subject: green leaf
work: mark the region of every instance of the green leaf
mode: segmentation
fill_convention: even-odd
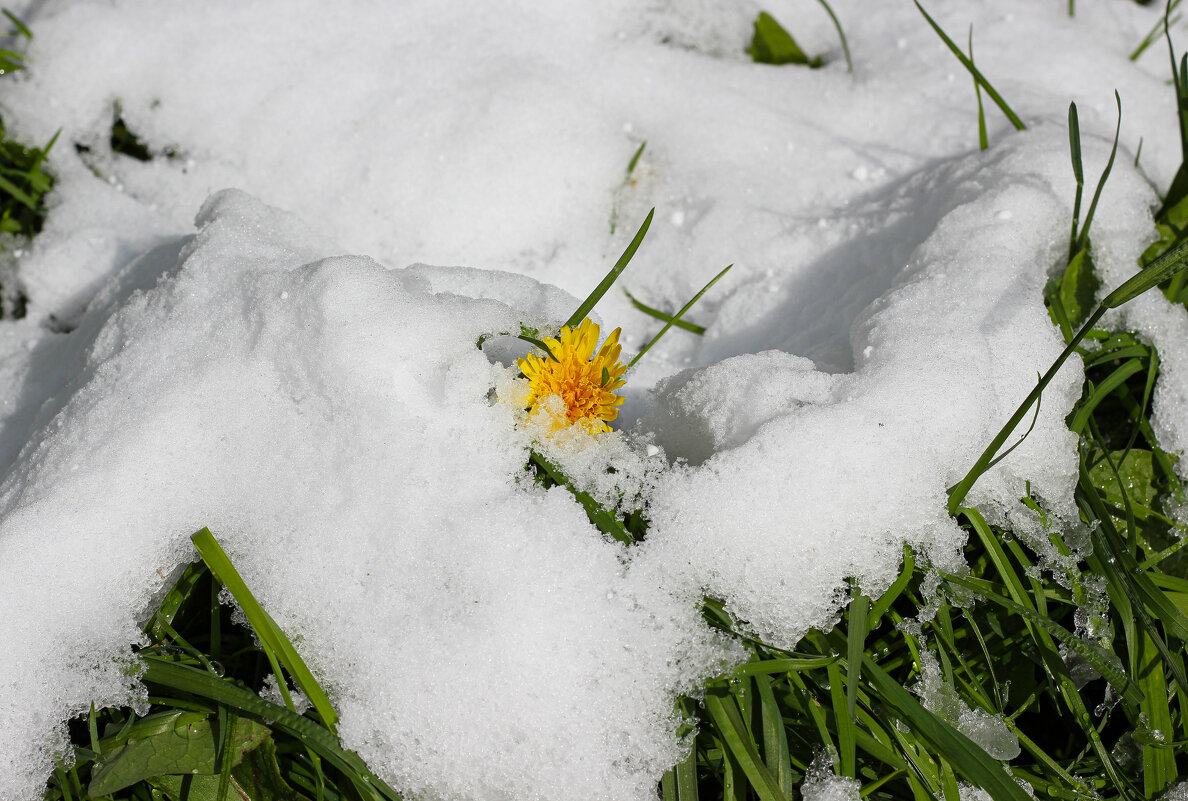
[[[93,771],[88,791],[93,797],[110,794],[148,778],[165,774],[198,774],[217,775],[218,751],[214,729],[209,719],[194,721],[190,713],[178,712],[173,715],[174,725],[143,737],[129,738],[126,743],[103,755]],[[241,762],[244,756],[271,735],[269,729],[260,723],[244,720],[237,726],[228,751],[234,764]]]
[[[1081,324],[1093,308],[1100,283],[1094,271],[1088,250],[1081,250],[1075,254],[1065,269],[1060,284],[1059,294],[1071,328],[1075,328]]]
[[[754,33],[751,45],[747,51],[754,62],[774,65],[793,64],[817,67],[821,65],[821,59],[810,59],[784,27],[767,12],[760,12],[754,23]]]
[[[284,780],[280,772],[275,744],[270,738],[248,754],[246,758],[233,770],[233,778],[239,790],[254,801],[265,799],[272,801],[296,801],[300,797]]]
[[[1148,506],[1158,493],[1152,451],[1133,449],[1129,451],[1114,451],[1111,455],[1118,470],[1117,478],[1106,462],[1102,462],[1093,467],[1089,474],[1092,481],[1104,494],[1107,501],[1118,508],[1124,506],[1123,487],[1131,500]],[[1117,481],[1121,477],[1122,485]]]
[[[343,773],[364,798],[400,801],[400,796],[385,783],[370,772],[362,759],[352,752],[344,750],[335,735],[323,725],[282,706],[266,701],[249,689],[232,681],[220,678],[207,671],[150,655],[141,655],[145,670],[141,677],[144,683],[203,698],[235,710],[240,715],[259,722],[268,721],[269,729],[294,737],[313,753]]]

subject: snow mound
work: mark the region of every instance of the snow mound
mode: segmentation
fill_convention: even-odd
[[[946,488],[957,483],[1065,344],[1039,301],[1050,267],[1060,261],[1058,232],[1072,213],[1059,156],[1067,145],[1062,131],[1047,129],[1011,138],[989,151],[944,163],[913,178],[883,213],[908,255],[899,263],[892,251],[854,271],[890,285],[858,318],[852,328],[854,372],[825,374],[800,358],[773,351],[738,355],[661,383],[654,412],[638,425],[655,428],[667,452],[704,464],[676,471],[660,481],[652,506],[652,528],[641,558],[654,560],[674,584],[722,598],[733,613],[766,639],[790,647],[809,627],[829,625],[852,576],[874,597],[896,576],[905,541],[947,570],[960,570],[964,536],[946,511]],[[969,499],[999,519],[1013,512],[1027,487],[1071,520],[1076,440],[1063,421],[1081,391],[1081,373],[1073,362],[1048,386],[1036,425],[1022,446],[979,481]],[[757,326],[769,338],[738,338],[734,347],[779,344],[779,328]],[[722,318],[748,306],[738,294],[723,306]],[[830,294],[822,291],[813,300],[829,304]]]
[[[517,329],[522,320],[563,316],[574,300],[521,277],[453,270],[391,270],[365,257],[326,257],[297,221],[236,192],[223,192],[205,204],[196,238],[151,253],[128,268],[66,341],[77,366],[57,397],[46,402],[33,436],[0,490],[0,675],[0,799],[33,798],[64,741],[62,721],[96,704],[130,703],[143,695],[125,669],[141,622],[168,574],[192,555],[187,535],[204,525],[216,532],[260,600],[286,630],[301,633],[302,649],[342,713],[341,738],[392,784],[421,797],[488,799],[650,799],[660,772],[680,758],[674,699],[721,666],[727,653],[690,608],[624,567],[622,547],[603,540],[565,490],[541,491],[522,479],[527,447],[506,405],[488,402],[488,391],[508,373],[475,347],[480,335]],[[433,291],[434,286],[482,285],[486,299]]]

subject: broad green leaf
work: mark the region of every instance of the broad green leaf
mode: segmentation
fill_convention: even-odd
[[[174,726],[132,739],[103,755],[93,772],[88,791],[92,796],[106,795],[128,787],[144,779],[164,774],[216,774],[218,753],[214,728],[209,719],[194,721],[189,713],[177,713]],[[269,729],[260,723],[243,719],[236,728],[229,752],[233,765],[239,763],[245,754],[257,747],[271,735]]]
[[[1124,507],[1123,488],[1131,501],[1149,506],[1158,492],[1152,451],[1133,449],[1127,452],[1114,451],[1111,455],[1119,473],[1117,477],[1104,460],[1092,468],[1089,474],[1092,481],[1104,494],[1107,501],[1115,507]],[[1118,484],[1118,478],[1122,479],[1122,485]]]
[[[1100,282],[1097,278],[1087,249],[1077,252],[1067,266],[1060,283],[1060,297],[1071,327],[1075,328],[1083,322],[1095,305],[1096,294],[1100,286]]]
[[[774,65],[793,64],[817,67],[821,65],[821,59],[810,59],[784,27],[767,12],[760,12],[754,23],[754,33],[751,45],[747,51],[754,62]]]

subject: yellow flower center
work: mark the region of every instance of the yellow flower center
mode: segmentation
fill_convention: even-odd
[[[618,341],[621,329],[617,328],[609,335],[601,348],[595,354],[600,334],[599,326],[587,318],[576,329],[564,326],[556,337],[543,340],[555,358],[529,354],[516,362],[530,385],[528,408],[530,414],[539,410],[551,414],[553,420],[550,431],[580,423],[594,432],[610,431],[607,421],[615,420],[624,398],[613,392],[626,383],[621,379],[627,368],[618,361],[621,351]],[[559,398],[565,407],[563,414],[555,406],[554,397]]]

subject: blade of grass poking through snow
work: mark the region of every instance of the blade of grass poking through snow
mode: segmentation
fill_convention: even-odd
[[[575,327],[581,323],[627,267],[643,240],[653,219],[655,209],[653,207],[649,212],[639,229],[617,262],[598,285],[574,312],[564,325],[571,327]]]
[[[934,30],[973,77],[975,82],[979,83],[1012,124],[1018,130],[1025,130],[1026,126],[997,91],[993,87],[955,43],[925,10],[918,0],[913,0],[918,9]]]
[[[981,86],[975,78],[974,83],[978,109],[978,123],[979,145],[980,150],[985,151],[989,146],[987,129],[984,108],[981,91]],[[974,54],[972,40],[973,25],[969,25],[968,41],[968,45],[970,64],[974,63]]]
[[[634,539],[621,522],[588,494],[576,488],[558,467],[533,450],[530,454],[530,461],[538,466],[553,483],[565,487],[584,508],[591,522],[605,534],[626,545],[632,544]]]
[[[826,0],[818,0],[830,18],[838,34],[847,66],[847,72],[853,73],[852,60],[846,37],[841,24],[836,15]]]
[[[337,715],[324,692],[288,638],[267,612],[258,603],[227,555],[208,528],[204,528],[190,536],[193,543],[217,580],[225,586],[241,607],[264,647],[272,652],[310,700],[328,730],[333,734]],[[284,677],[277,676],[278,684],[284,681]]]
[[[1170,12],[1175,10],[1182,0],[1169,0],[1166,6],[1164,15],[1152,28],[1136,48],[1129,56],[1129,61],[1136,61],[1142,54],[1163,32],[1164,26]],[[1179,16],[1170,19],[1170,25],[1175,25],[1179,20]]]
[[[31,30],[16,16],[9,10],[5,8],[1,10],[3,14],[15,27],[17,32],[26,38],[31,40],[33,37]]]
[[[642,312],[662,321],[670,322],[677,327],[698,335],[704,335],[706,330],[705,327],[681,319],[677,319],[673,316],[643,303],[634,296],[628,290],[624,289],[624,292],[635,308]]]
[[[1077,245],[1079,229],[1080,213],[1083,194],[1084,182],[1083,166],[1079,128],[1079,119],[1076,105],[1073,101],[1069,106],[1068,115],[1068,121],[1070,152],[1076,187],[1074,201],[1072,225],[1069,243],[1069,248],[1067,260],[1071,262],[1077,253]]]
[[[1100,304],[1105,310],[1118,307],[1171,278],[1188,267],[1188,240],[1168,251],[1110,293]]]
[[[643,356],[671,327],[678,322],[689,309],[720,279],[731,269],[733,265],[728,265],[713,278],[682,307],[673,317],[631,360],[626,367],[629,369],[640,360]]]
[[[1089,233],[1092,221],[1098,202],[1115,160],[1119,140],[1121,116],[1121,102],[1119,93],[1115,90],[1115,95],[1118,113],[1114,140],[1109,158],[1096,187],[1095,191],[1079,235],[1075,243],[1075,250],[1079,252],[1087,247],[1089,242]]]

